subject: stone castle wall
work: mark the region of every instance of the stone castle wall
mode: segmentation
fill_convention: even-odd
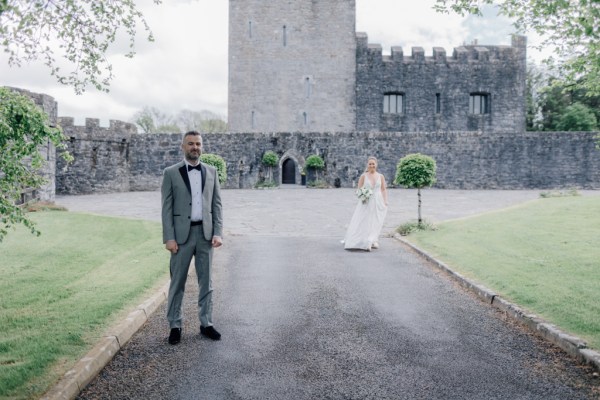
[[[433,48],[433,57],[425,57],[423,47],[413,47],[411,55],[404,55],[401,47],[392,47],[391,55],[383,56],[381,45],[369,44],[367,35],[359,33],[357,37],[357,112],[357,131],[383,131],[428,132],[452,130],[458,131],[519,132],[525,128],[526,37],[513,35],[512,46],[487,46],[475,45],[456,47],[451,55],[447,56],[444,48]],[[382,105],[383,93],[399,93],[405,96],[404,114],[384,114]],[[469,109],[469,93],[485,94],[489,96],[489,114],[472,114]]]
[[[46,162],[39,172],[41,176],[45,179],[46,183],[39,188],[29,190],[22,194],[22,201],[25,202],[35,199],[47,202],[54,202],[55,196],[56,158],[56,149],[53,144],[49,143],[40,147],[39,150]],[[57,123],[57,113],[58,105],[54,98],[45,94],[36,93],[23,89],[11,87],[7,88],[31,99],[41,110],[47,114],[49,126],[56,127]]]
[[[507,133],[457,132],[412,133],[390,132],[346,133],[259,133],[203,134],[204,152],[218,154],[227,162],[228,178],[223,188],[251,188],[267,174],[260,161],[265,151],[272,150],[280,156],[279,168],[275,168],[274,178],[281,183],[281,165],[287,159],[292,159],[298,169],[296,182],[300,183],[300,170],[309,154],[320,154],[327,166],[320,176],[332,186],[353,187],[364,169],[367,157],[373,155],[379,159],[379,169],[391,184],[398,160],[407,154],[419,152],[434,157],[438,166],[436,187],[450,189],[534,189],[571,188],[600,189],[600,151],[595,149],[595,132],[541,132]],[[164,168],[182,160],[180,134],[134,134],[127,130],[113,137],[107,132],[91,134],[82,127],[68,131],[73,135],[69,148],[75,157],[76,163],[57,175],[57,192],[63,194],[101,193],[136,190],[155,190],[159,188]]]
[[[67,149],[74,157],[74,161],[67,166],[62,158],[57,160],[56,191],[60,194],[80,194],[117,192],[130,190],[129,182],[131,171],[130,148],[133,136],[137,136],[137,127],[133,124],[112,120],[108,128],[100,127],[98,119],[87,118],[84,126],[77,126],[73,124],[73,118],[59,117],[59,124],[63,130],[63,134],[69,138]]]
[[[229,0],[229,64],[228,129],[232,132],[298,131],[303,132],[326,131],[355,131],[355,81],[356,67],[355,0],[270,1],[258,0]]]

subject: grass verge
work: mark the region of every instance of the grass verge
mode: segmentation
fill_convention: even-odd
[[[487,286],[503,297],[525,308],[567,331],[587,341],[590,347],[600,350],[600,302],[598,298],[600,290],[600,197],[558,197],[539,199],[513,208],[469,218],[440,223],[435,231],[417,231],[406,238],[466,276]]]
[[[0,245],[1,252],[0,265],[0,374],[0,398],[36,398],[91,348],[107,327],[143,301],[151,291],[168,280],[168,255],[160,244],[160,224],[154,222],[114,218],[72,213],[44,211],[29,214],[43,235],[36,237],[23,228],[11,231]]]

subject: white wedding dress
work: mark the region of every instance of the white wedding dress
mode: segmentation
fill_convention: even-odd
[[[382,229],[387,210],[381,190],[381,175],[377,172],[374,186],[366,173],[363,186],[372,189],[373,194],[365,204],[359,199],[347,230],[344,241],[344,249],[354,249],[371,250],[373,244],[378,242],[379,235]]]

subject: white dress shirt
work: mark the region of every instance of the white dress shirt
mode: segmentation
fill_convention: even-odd
[[[200,170],[193,169],[187,171],[190,183],[192,199],[191,221],[202,221],[202,175]],[[186,159],[186,171],[187,169],[187,165],[191,165]]]

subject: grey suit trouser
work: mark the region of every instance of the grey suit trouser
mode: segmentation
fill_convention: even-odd
[[[202,225],[199,225],[190,227],[190,233],[188,239],[185,243],[178,246],[178,253],[171,254],[170,263],[170,268],[171,280],[169,289],[167,311],[167,318],[171,328],[182,328],[182,304],[189,267],[193,256],[195,263],[195,267],[199,286],[198,307],[199,317],[201,325],[205,327],[212,326],[212,290],[211,270],[213,247],[212,249],[211,241],[204,238]]]

